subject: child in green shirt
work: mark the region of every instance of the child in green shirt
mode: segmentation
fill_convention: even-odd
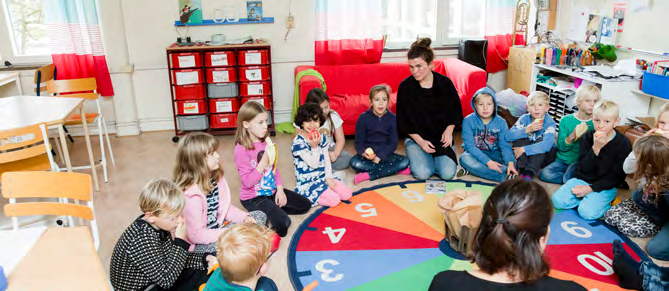
[[[557,141],[557,159],[542,170],[539,177],[543,181],[558,184],[562,184],[574,177],[579,154],[579,139],[583,133],[594,129],[592,118],[592,114],[595,103],[601,99],[600,89],[594,85],[587,84],[579,87],[576,93],[576,104],[579,109],[576,113],[565,116],[560,120]]]

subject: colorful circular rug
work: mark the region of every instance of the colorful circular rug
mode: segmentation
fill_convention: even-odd
[[[425,194],[425,183],[421,181],[386,184],[358,191],[350,201],[333,208],[321,208],[307,218],[294,234],[288,253],[288,263],[291,280],[296,290],[302,290],[307,285],[318,282],[313,291],[340,290],[427,290],[433,276],[442,270],[468,270],[476,267],[445,244],[445,223],[436,201],[445,194]],[[552,277],[575,281],[590,290],[606,291],[622,289],[617,286],[617,278],[612,269],[612,241],[619,238],[629,253],[637,254],[634,259],[647,258],[637,245],[601,221],[585,221],[573,210],[555,212],[551,225],[551,231],[546,253],[550,260]],[[481,191],[485,200],[490,194],[495,184],[454,180],[447,182],[447,190],[466,189]]]

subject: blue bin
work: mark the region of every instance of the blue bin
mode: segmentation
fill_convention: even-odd
[[[644,93],[652,95],[666,99],[669,99],[669,76],[663,76],[647,72],[644,72],[643,77],[643,81],[642,90]]]

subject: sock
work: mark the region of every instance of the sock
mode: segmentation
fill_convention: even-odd
[[[405,168],[405,169],[398,172],[398,174],[407,175],[411,175],[411,172],[410,167],[409,167]]]
[[[354,179],[354,183],[357,184],[363,181],[371,179],[368,173],[367,172],[363,172],[355,175]]]
[[[613,262],[612,266],[615,273],[619,279],[618,285],[623,288],[627,289],[642,290],[642,285],[643,279],[639,272],[640,263],[633,259],[625,250],[620,240],[614,240],[613,245]]]

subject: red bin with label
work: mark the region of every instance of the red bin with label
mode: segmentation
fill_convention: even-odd
[[[269,80],[270,78],[269,70],[269,66],[249,66],[245,67],[239,67],[239,80],[243,82],[252,81],[256,81]]]
[[[250,101],[255,102],[257,102],[261,104],[267,109],[271,109],[271,105],[269,96],[258,96],[256,97],[242,97],[242,105]]]
[[[240,66],[263,65],[269,64],[268,50],[264,49],[259,50],[239,50],[238,57],[237,61]]]
[[[212,52],[205,52],[204,54],[205,66],[210,67],[218,67],[235,66],[235,51],[214,51]]]
[[[218,114],[210,114],[210,127],[213,128],[235,128],[237,125],[237,113],[220,113]]]
[[[227,83],[236,82],[237,78],[236,69],[233,67],[224,67],[220,68],[206,68],[206,77],[207,83]]]
[[[240,103],[238,98],[235,97],[231,98],[223,98],[209,99],[209,113],[226,113],[235,112],[239,111]]]
[[[202,67],[202,54],[197,52],[184,52],[180,53],[171,53],[171,60],[172,64],[171,65],[172,68],[187,68]]]
[[[204,99],[206,96],[205,84],[191,84],[189,85],[178,85],[174,86],[175,99],[178,100]]]
[[[177,107],[177,115],[190,115],[203,114],[207,113],[207,102],[203,99],[201,100],[192,100],[180,101],[176,101]]]
[[[265,81],[258,82],[244,82],[240,83],[240,95],[245,96],[259,96],[266,95],[270,94],[269,82]]]

